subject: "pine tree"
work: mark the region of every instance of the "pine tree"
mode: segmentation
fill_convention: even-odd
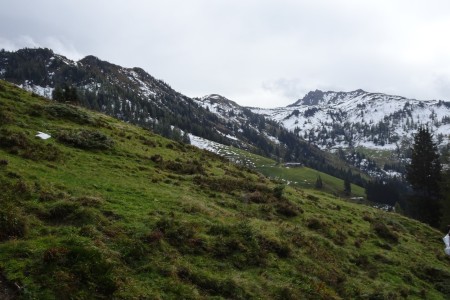
[[[348,196],[352,195],[351,194],[351,184],[349,176],[346,176],[344,180],[344,194]]]
[[[184,132],[182,140],[182,142],[186,144],[190,144],[191,143],[189,135],[187,132]]]
[[[57,87],[53,90],[52,95],[53,100],[60,102],[64,100],[64,92],[60,86],[55,86]]]
[[[440,199],[441,195],[440,190],[441,168],[437,146],[432,140],[432,135],[427,128],[419,127],[417,134],[415,135],[412,150],[411,162],[407,169],[406,178],[413,188],[414,193],[410,200],[411,213],[414,218],[438,228],[441,214]]]
[[[315,186],[317,189],[321,189],[323,187],[323,183],[320,175],[319,174],[316,180],[315,185]]]
[[[443,173],[441,185],[442,199],[442,210],[441,229],[446,229],[446,225],[450,224],[450,170],[447,170],[447,171]]]

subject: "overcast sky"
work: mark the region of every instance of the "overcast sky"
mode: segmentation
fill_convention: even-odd
[[[420,99],[439,99],[450,100],[450,1],[444,0],[168,0],[3,0],[0,12],[0,49],[13,50],[25,47],[47,47],[69,58],[77,60],[87,55],[94,55],[104,60],[127,67],[141,67],[156,78],[162,79],[178,91],[193,98],[216,92],[245,106],[273,107],[291,104],[311,90],[351,91],[359,88],[372,92],[380,92]]]

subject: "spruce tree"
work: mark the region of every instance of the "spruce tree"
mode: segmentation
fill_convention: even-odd
[[[350,169],[348,169],[345,175],[344,180],[344,193],[346,196],[350,196],[351,194],[351,180],[353,176],[353,175]],[[345,155],[341,149],[343,155],[344,155],[345,158]]]
[[[352,195],[351,194],[351,184],[349,176],[346,176],[344,180],[344,194],[348,196]]]
[[[315,183],[315,187],[318,189],[322,189],[323,185],[323,183],[320,175],[318,175],[318,176]]]
[[[441,185],[442,199],[442,210],[441,229],[447,228],[446,227],[449,223],[450,225],[450,170],[445,171],[447,172],[443,172],[442,177]]]
[[[52,93],[52,99],[57,101],[60,102],[64,100],[64,92],[60,86],[56,86]]]
[[[414,192],[410,199],[410,212],[414,218],[438,228],[441,215],[440,199],[441,195],[440,190],[441,168],[437,147],[433,140],[428,128],[423,127],[419,127],[418,131],[415,136],[413,146],[411,150],[411,162],[407,169],[406,178],[411,185]]]

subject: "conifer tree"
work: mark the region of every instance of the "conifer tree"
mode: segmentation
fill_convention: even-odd
[[[321,189],[323,187],[323,183],[320,175],[319,174],[316,180],[315,185],[315,186],[317,189]]]
[[[348,196],[352,195],[351,194],[351,184],[349,176],[346,176],[344,180],[344,194]]]
[[[53,90],[52,95],[53,100],[59,101],[63,101],[64,99],[64,92],[60,86],[55,86],[57,87]]]
[[[441,229],[446,229],[447,225],[450,224],[450,170],[445,171],[447,172],[443,172],[442,177],[441,187],[442,197],[442,214],[441,225]]]
[[[423,222],[427,223],[432,226],[438,227],[441,215],[440,199],[441,195],[440,190],[441,168],[437,147],[433,140],[428,128],[423,127],[419,127],[418,131],[414,138],[414,142],[411,151],[412,155],[410,164],[407,168],[406,178],[411,185],[414,192],[412,197],[410,197],[410,212],[412,216]]]

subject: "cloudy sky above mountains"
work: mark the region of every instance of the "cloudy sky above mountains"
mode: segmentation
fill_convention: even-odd
[[[93,55],[116,64],[128,67],[140,66],[152,75],[165,81],[177,90],[191,97],[198,97],[212,93],[218,93],[242,105],[265,107],[285,106],[292,103],[309,91],[317,89],[341,91],[349,91],[361,88],[371,92],[381,92],[420,99],[450,99],[450,0],[200,0],[126,0],[33,0],[3,0],[0,12],[0,48],[14,50],[24,47],[47,47],[76,61],[87,55]]]

